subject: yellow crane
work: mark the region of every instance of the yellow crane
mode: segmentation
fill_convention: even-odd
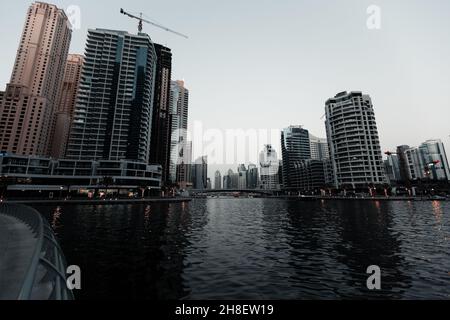
[[[129,17],[133,19],[135,19],[139,21],[138,27],[138,31],[142,33],[143,28],[143,24],[144,22],[164,30],[166,31],[188,39],[188,36],[185,35],[176,31],[170,29],[154,22],[144,19],[143,18],[143,14],[141,13],[137,16],[130,13],[121,8],[120,13]]]

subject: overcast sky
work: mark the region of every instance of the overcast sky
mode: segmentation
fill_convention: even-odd
[[[81,8],[81,29],[74,32],[71,48],[72,53],[83,53],[87,28],[107,28],[136,32],[136,22],[119,14],[120,6],[132,12],[143,12],[154,20],[190,36],[189,41],[146,25],[143,30],[149,33],[154,41],[169,46],[174,54],[173,79],[184,79],[191,92],[190,111],[190,122],[202,121],[205,128],[279,129],[294,124],[304,125],[314,135],[326,137],[322,118],[325,101],[339,92],[355,90],[370,94],[373,100],[383,150],[393,149],[400,144],[417,145],[430,138],[441,138],[450,152],[450,1],[446,0],[341,0],[337,1],[313,0],[231,0],[225,1],[203,0],[149,0],[109,1],[75,0],[66,1],[52,0],[63,9],[75,4]],[[0,88],[3,89],[9,80],[27,8],[32,1],[3,1],[0,16],[2,47],[0,51]],[[368,18],[367,9],[371,4],[381,7],[381,30],[369,30],[366,23]],[[279,139],[273,143],[279,151]],[[265,141],[259,141],[261,150]]]

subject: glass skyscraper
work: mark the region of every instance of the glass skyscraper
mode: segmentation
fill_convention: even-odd
[[[155,83],[155,89],[153,109],[151,142],[150,149],[149,160],[151,164],[158,164],[162,165],[163,171],[163,181],[166,185],[169,181],[170,161],[170,157],[171,141],[170,137],[171,133],[170,110],[171,77],[172,63],[172,56],[171,49],[155,43],[155,50],[157,55],[157,59]]]
[[[283,184],[285,189],[297,189],[299,185],[298,179],[300,178],[298,174],[299,165],[304,161],[311,159],[311,147],[309,131],[300,126],[291,126],[284,129],[281,134],[281,144],[283,164],[282,172],[283,174]]]
[[[157,58],[153,43],[147,34],[140,33],[136,35],[121,31],[97,29],[88,31],[85,58],[73,121],[66,154],[68,159],[100,160],[131,160],[149,163],[152,116],[155,75]]]

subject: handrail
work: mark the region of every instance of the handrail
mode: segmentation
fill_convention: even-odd
[[[39,269],[43,267],[48,271],[52,272],[53,277],[56,283],[56,298],[60,299],[63,297],[67,299],[73,299],[73,295],[66,285],[65,269],[66,267],[65,258],[61,249],[47,221],[43,219],[40,213],[35,209],[22,205],[16,205],[4,204],[0,206],[0,213],[4,214],[17,219],[29,227],[36,239],[34,246],[34,250],[29,264],[26,269],[26,273],[17,298],[19,300],[28,300],[33,299],[33,290],[40,283],[36,283],[36,276]],[[49,261],[45,256],[46,250],[53,250],[53,256],[55,261]],[[48,249],[47,245],[51,246]]]
[[[35,277],[35,271],[38,265],[43,241],[43,223],[41,215],[33,209],[22,205],[10,205],[6,204],[1,207],[1,212],[7,215],[15,218],[27,225],[36,237],[36,243],[34,251],[28,267],[24,281],[19,293],[18,300],[25,300],[30,298]]]

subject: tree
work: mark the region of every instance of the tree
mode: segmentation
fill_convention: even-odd
[[[113,177],[108,176],[104,176],[106,177],[103,177],[101,184],[105,187],[106,191],[106,195],[107,195],[109,190],[108,190],[110,186],[114,185],[115,183]]]

